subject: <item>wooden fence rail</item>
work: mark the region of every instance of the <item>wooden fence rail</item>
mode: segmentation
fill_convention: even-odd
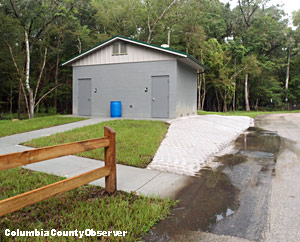
[[[0,155],[0,171],[24,165],[59,157],[78,153],[104,147],[105,149],[105,166],[52,184],[9,198],[4,200],[0,201],[0,217],[7,214],[18,210],[26,206],[33,204],[51,197],[57,194],[68,191],[86,184],[92,181],[105,177],[105,191],[111,194],[116,191],[116,165],[115,160],[116,156],[115,149],[115,133],[110,127],[104,126],[104,137],[54,146],[42,148],[2,155]]]

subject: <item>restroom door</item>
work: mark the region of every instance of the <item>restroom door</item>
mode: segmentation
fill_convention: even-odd
[[[91,79],[89,78],[85,79],[78,79],[78,114],[84,116],[91,116]]]
[[[169,116],[169,76],[153,76],[151,77],[152,87],[152,105],[151,110],[153,119],[154,118],[168,118]]]

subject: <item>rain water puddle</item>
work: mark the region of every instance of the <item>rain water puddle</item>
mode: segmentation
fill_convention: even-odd
[[[229,235],[248,239],[254,241],[261,241],[262,232],[267,222],[267,212],[272,175],[274,175],[275,169],[276,158],[280,148],[280,138],[275,132],[267,131],[257,128],[251,127],[235,141],[234,148],[231,153],[220,157],[216,157],[214,161],[221,165],[215,171],[209,168],[201,170],[196,177],[191,177],[190,183],[176,195],[176,199],[181,201],[172,212],[172,216],[160,222],[152,229],[148,233],[144,238],[145,241],[168,241],[180,235],[184,235],[186,231],[203,231],[223,235]]]

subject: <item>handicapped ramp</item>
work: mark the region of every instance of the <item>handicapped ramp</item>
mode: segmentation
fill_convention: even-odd
[[[253,119],[245,116],[231,116],[209,115],[200,115],[196,116],[192,116],[169,121],[170,125],[167,135],[161,144],[153,160],[147,168],[153,170],[158,170],[182,175],[193,176],[202,168],[219,152],[230,145],[239,135],[249,127],[253,125]]]

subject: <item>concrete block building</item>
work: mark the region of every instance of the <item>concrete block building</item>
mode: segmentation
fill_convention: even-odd
[[[71,65],[73,69],[73,115],[89,116],[94,115],[106,117],[110,117],[110,101],[121,101],[122,105],[122,117],[143,118],[173,118],[197,114],[197,70],[203,71],[204,67],[200,62],[188,54],[170,49],[119,36],[116,36],[80,54],[63,63],[62,66]]]

